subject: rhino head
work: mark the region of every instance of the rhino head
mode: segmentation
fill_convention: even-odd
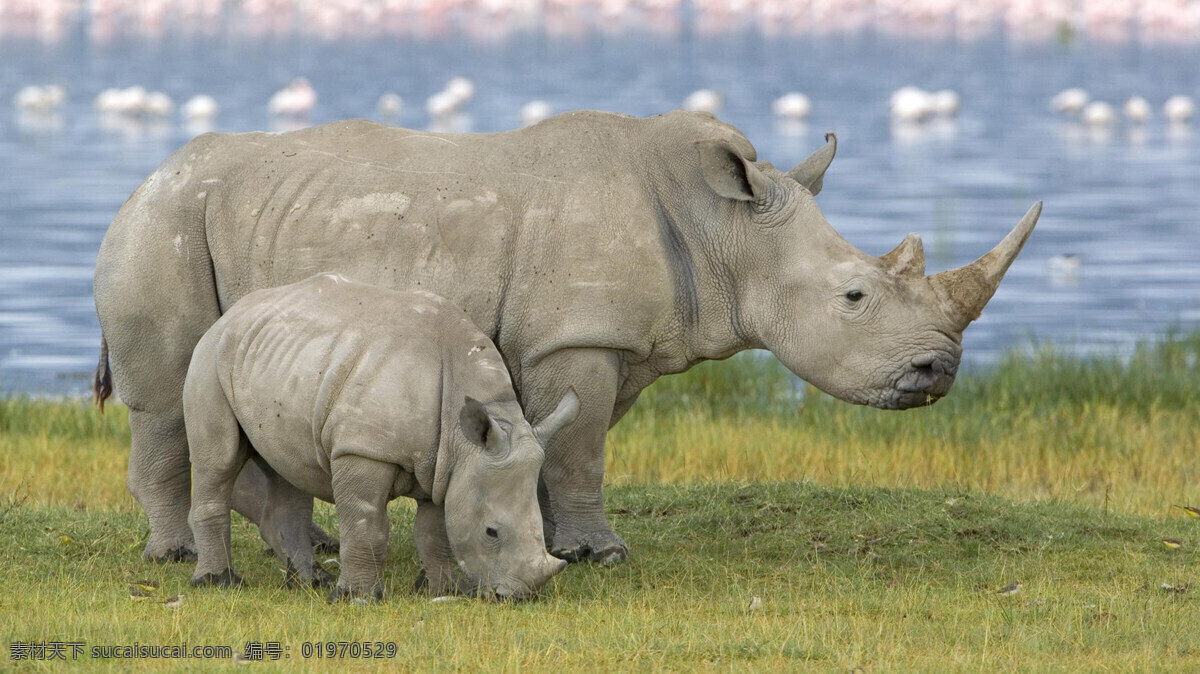
[[[538,479],[544,459],[544,443],[578,414],[579,400],[572,387],[564,396],[554,412],[533,428],[524,417],[517,401],[483,403],[467,396],[460,413],[459,426],[466,443],[458,449],[444,499],[446,528],[451,548],[468,580],[470,589],[482,596],[519,599],[532,597],[542,585],[564,568],[567,562],[547,554],[538,495]]]
[[[962,331],[979,315],[1034,228],[1041,211],[1041,202],[1034,204],[1019,223],[995,248],[967,266],[926,276],[922,240],[911,233],[892,251],[879,257],[867,255],[844,240],[827,222],[814,200],[836,151],[836,136],[827,133],[825,146],[786,174],[723,139],[697,142],[702,177],[715,193],[721,228],[727,238],[721,253],[733,293],[732,328],[754,346],[769,348],[794,374],[841,400],[887,409],[904,409],[933,402],[949,392],[960,362]]]

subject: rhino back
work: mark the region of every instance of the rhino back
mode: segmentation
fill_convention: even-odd
[[[319,271],[338,271],[356,279],[393,288],[425,288],[451,299],[499,346],[514,368],[552,350],[580,346],[613,348],[646,355],[657,333],[691,303],[687,261],[665,221],[679,219],[674,202],[690,198],[686,159],[696,138],[740,134],[712,118],[679,113],[646,120],[604,113],[571,113],[519,131],[490,134],[430,134],[351,120],[285,134],[226,135],[206,167],[206,225],[220,303],[223,309],[251,290],[293,282]]]

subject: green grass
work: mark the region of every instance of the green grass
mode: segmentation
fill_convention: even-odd
[[[247,640],[279,642],[291,648],[289,667],[382,669],[380,662],[302,659],[304,641],[385,641],[397,644],[397,664],[423,670],[792,669],[824,671],[1137,670],[1195,671],[1199,666],[1200,524],[1170,504],[1200,502],[1200,335],[1170,336],[1127,359],[1079,360],[1042,350],[963,377],[949,397],[931,407],[900,413],[848,406],[808,389],[798,396],[792,380],[774,361],[744,355],[658,382],[610,434],[606,504],[613,525],[631,545],[632,560],[614,568],[573,565],[536,602],[514,605],[462,601],[436,605],[406,593],[416,573],[409,501],[395,501],[385,604],[329,607],[319,592],[282,589],[283,574],[250,525],[235,517],[234,559],[249,585],[236,591],[190,590],[191,565],[141,562],[147,523],[122,485],[130,438],[122,407],[101,416],[81,402],[0,399],[0,587],[0,629],[7,641],[83,641],[89,644],[243,645]],[[129,598],[126,576],[159,580],[155,599],[183,592],[181,608]],[[161,668],[163,661],[106,661],[109,668]],[[1023,583],[1017,596],[999,597],[994,590],[1015,579]],[[172,668],[206,671],[213,662],[173,661]],[[1164,536],[1185,541],[1177,552],[1162,547]],[[331,508],[321,507],[318,519],[333,527]],[[753,594],[763,598],[761,610],[745,608]]]
[[[893,671],[1143,669],[1187,671],[1200,667],[1200,635],[1195,628],[1200,588],[1175,593],[1160,587],[1196,584],[1200,523],[1185,518],[1156,519],[1053,503],[1030,504],[957,491],[825,488],[808,483],[617,487],[607,495],[613,522],[635,547],[631,561],[614,568],[572,565],[536,602],[514,605],[461,602],[436,605],[405,592],[416,573],[411,535],[412,507],[396,503],[385,604],[328,606],[318,591],[282,589],[280,565],[263,555],[254,529],[240,520],[235,524],[235,561],[249,586],[234,591],[188,589],[189,564],[160,565],[137,560],[145,524],[138,513],[9,505],[0,532],[0,628],[7,639],[81,641],[91,645],[136,643],[238,646],[250,641],[276,641],[291,648],[292,664],[323,665],[300,657],[305,641],[385,641],[397,644],[397,662],[427,670],[543,670],[811,668],[823,671]],[[160,581],[156,599],[183,592],[184,606],[172,610],[154,600],[132,601],[126,576]],[[994,590],[1016,579],[1023,584],[1017,596],[998,596]],[[1188,541],[1180,551],[1167,551],[1158,541],[1166,535]],[[110,668],[150,668],[162,663],[108,661]],[[193,661],[172,664],[199,671],[213,664]],[[762,597],[761,610],[747,610],[752,595]],[[380,668],[380,662],[350,662],[363,670]]]

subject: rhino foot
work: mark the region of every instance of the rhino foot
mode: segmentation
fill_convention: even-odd
[[[310,537],[313,543],[313,550],[315,554],[338,554],[340,551],[340,544],[339,540],[328,533],[316,523],[312,523],[310,529]]]
[[[561,546],[557,536],[550,553],[554,556],[572,563],[587,561],[604,565],[609,565],[624,562],[628,557],[628,548],[622,539],[614,533],[610,531],[585,535],[574,541],[567,540]]]
[[[197,555],[192,544],[186,544],[163,550],[154,550],[148,544],[143,553],[143,559],[160,563],[179,562],[193,562],[197,561]]]
[[[412,588],[413,593],[432,597],[455,596],[470,596],[471,592],[466,587],[464,582],[453,573],[443,574],[436,582],[431,580],[425,569],[421,568]]]
[[[376,584],[371,593],[365,593],[355,590],[343,587],[339,585],[334,587],[328,596],[327,602],[331,604],[346,602],[344,603],[367,604],[381,601],[383,596],[382,588],[382,584]]]
[[[336,580],[334,576],[328,572],[317,562],[313,563],[309,574],[303,574],[289,561],[287,565],[285,587],[290,588],[310,587],[314,588],[331,586],[335,584]]]
[[[428,592],[429,584],[428,577],[424,568],[421,568],[416,579],[413,584],[412,591],[413,594],[419,594]]]
[[[199,576],[193,577],[190,582],[191,586],[196,587],[212,586],[225,587],[235,587],[242,586],[243,582],[242,578],[230,569],[226,569],[219,574],[209,573]]]

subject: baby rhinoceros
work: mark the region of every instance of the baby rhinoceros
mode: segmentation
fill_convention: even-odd
[[[530,597],[566,564],[547,554],[537,492],[545,439],[574,419],[580,403],[572,387],[553,412],[534,428],[525,419],[507,370],[495,346],[458,307],[438,296],[424,291],[399,292],[353,281],[328,273],[289,285],[256,291],[242,298],[210,328],[196,346],[186,378],[183,404],[195,488],[189,517],[199,557],[192,584],[239,585],[230,557],[230,506],[236,478],[247,459],[253,459],[273,480],[276,494],[290,491],[302,500],[293,534],[306,537],[313,496],[335,503],[341,541],[340,577],[329,599],[382,596],[381,571],[388,547],[387,501],[404,494],[418,500],[414,535],[427,589],[436,594],[461,593],[510,598]],[[289,568],[313,580],[310,570],[326,575],[312,559],[287,560]]]

